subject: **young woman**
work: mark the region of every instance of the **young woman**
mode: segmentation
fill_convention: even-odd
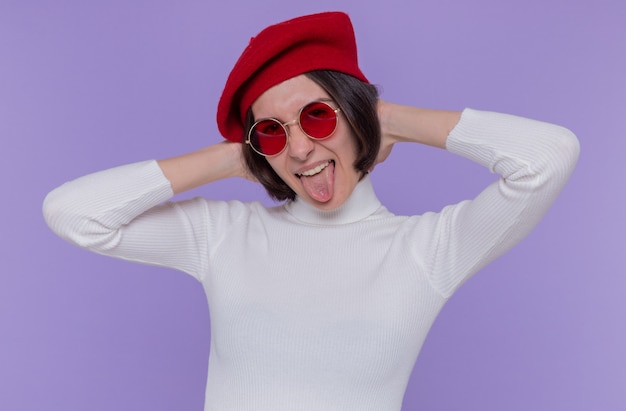
[[[403,106],[381,101],[358,67],[354,36],[349,17],[342,13],[325,13],[301,17],[269,27],[253,38],[228,77],[218,108],[218,126],[226,141],[180,157],[127,165],[85,176],[55,189],[46,199],[43,210],[49,226],[61,237],[96,252],[138,262],[172,267],[196,277],[205,289],[211,312],[211,342],[205,410],[399,410],[411,370],[429,329],[445,302],[470,276],[518,242],[538,223],[569,177],[578,156],[578,142],[571,132],[561,127],[509,115],[469,110],[450,112]],[[502,176],[474,199],[446,207],[441,212],[399,217],[384,209],[374,193],[368,173],[387,156],[397,142],[412,142],[439,147],[479,163]],[[173,194],[228,177],[241,177],[260,182],[281,205],[268,208],[258,203],[197,199],[168,203]],[[410,181],[403,181],[400,190],[412,190]]]

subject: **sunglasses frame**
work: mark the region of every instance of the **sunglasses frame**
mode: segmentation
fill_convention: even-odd
[[[247,134],[247,138],[245,142],[247,144],[258,154],[265,157],[273,157],[282,153],[288,145],[290,135],[288,125],[297,124],[301,131],[310,139],[314,141],[322,141],[332,137],[337,128],[339,117],[338,113],[342,111],[340,107],[335,108],[329,103],[334,100],[326,99],[321,99],[309,102],[300,108],[295,119],[283,123],[279,119],[271,117],[262,118],[254,122]],[[322,103],[328,107],[335,113],[336,121],[334,129],[325,137],[319,138],[309,135],[302,127],[300,119],[303,111],[308,107],[317,103]],[[275,154],[265,154],[256,149],[251,142],[251,136],[256,126],[265,121],[273,121],[282,127],[285,133],[285,143],[282,149]]]

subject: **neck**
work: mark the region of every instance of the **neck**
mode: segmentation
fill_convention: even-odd
[[[305,223],[317,225],[334,225],[347,224],[362,220],[370,215],[380,208],[381,204],[374,192],[369,175],[365,173],[346,201],[338,207],[332,210],[323,210],[316,207],[297,197],[294,201],[286,203],[285,207],[288,212],[297,219]]]

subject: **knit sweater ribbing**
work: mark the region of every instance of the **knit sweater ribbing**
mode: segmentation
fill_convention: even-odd
[[[446,300],[474,273],[518,242],[539,222],[566,182],[578,157],[578,142],[570,132],[560,127],[513,116],[466,109],[447,141],[447,150],[480,163],[501,176],[474,199],[444,208],[441,212],[412,216],[395,216],[379,203],[368,177],[362,180],[345,204],[335,211],[321,211],[300,200],[267,209],[259,203],[213,201],[200,198],[168,203],[173,191],[155,161],[132,164],[89,175],[59,187],[46,198],[44,212],[47,222],[57,234],[78,245],[100,253],[137,262],[167,266],[189,273],[203,283],[211,312],[211,341],[205,410],[399,410],[411,370],[428,331]]]

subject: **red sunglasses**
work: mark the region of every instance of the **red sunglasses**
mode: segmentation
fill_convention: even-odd
[[[246,144],[250,145],[254,151],[263,156],[274,156],[283,152],[287,145],[288,137],[288,131],[287,126],[297,122],[302,131],[310,138],[314,140],[323,140],[332,136],[338,124],[337,118],[337,114],[341,109],[333,107],[325,101],[314,101],[301,108],[297,118],[291,121],[283,123],[274,118],[267,118],[261,119],[255,122],[248,133]]]

